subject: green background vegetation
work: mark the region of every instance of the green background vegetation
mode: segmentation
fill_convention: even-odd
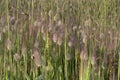
[[[120,0],[0,0],[0,80],[120,80],[120,22]]]

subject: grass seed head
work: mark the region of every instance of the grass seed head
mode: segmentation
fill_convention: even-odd
[[[48,14],[50,18],[51,16],[52,18],[52,13],[53,15],[52,10],[49,10]]]
[[[87,61],[88,59],[88,55],[86,50],[84,49],[83,49],[80,54],[81,61],[82,60],[83,60]]]
[[[96,58],[94,54],[91,59],[91,64],[94,66],[96,63]]]
[[[8,50],[11,50],[13,47],[12,41],[9,39],[7,39],[6,45]]]
[[[16,53],[13,55],[14,60],[17,62],[19,61],[21,57],[20,58],[20,54]]]
[[[37,41],[35,41],[34,46],[36,48],[40,47],[39,46],[39,42]]]
[[[33,57],[35,65],[38,67],[40,67],[42,65],[42,61],[41,52],[40,54],[36,48],[34,48],[32,57]]]
[[[68,61],[72,59],[72,57],[70,53],[67,53],[66,58]]]
[[[62,21],[60,19],[57,23],[58,26],[62,26]]]
[[[57,42],[58,45],[61,46],[63,41],[62,42],[62,38],[60,37],[58,37]]]
[[[16,21],[15,16],[11,17],[10,18],[10,24],[13,25],[14,25]]]
[[[73,46],[73,44],[71,40],[68,41],[68,46],[71,47]]]
[[[21,48],[22,54],[27,54],[27,50],[24,43],[23,45],[22,43],[22,50]]]
[[[73,26],[73,31],[77,30],[77,26]]]
[[[84,23],[85,27],[87,27],[91,26],[92,22],[90,18],[84,21],[86,22]]]
[[[35,22],[34,20],[34,26],[41,26],[41,22],[36,20]]]
[[[59,19],[59,14],[56,14],[54,17],[54,21],[56,21],[56,23]]]
[[[58,37],[57,33],[54,33],[53,36],[53,42],[56,43],[58,38]]]

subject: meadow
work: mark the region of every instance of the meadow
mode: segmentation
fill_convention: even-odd
[[[0,80],[120,80],[120,22],[120,0],[0,0]]]

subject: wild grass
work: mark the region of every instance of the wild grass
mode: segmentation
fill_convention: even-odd
[[[0,0],[0,80],[120,80],[120,38],[119,40],[120,34],[120,0],[96,0],[98,1],[90,0]]]

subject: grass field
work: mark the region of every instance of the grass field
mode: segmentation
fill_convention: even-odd
[[[0,0],[0,80],[120,80],[120,22],[120,0]]]

